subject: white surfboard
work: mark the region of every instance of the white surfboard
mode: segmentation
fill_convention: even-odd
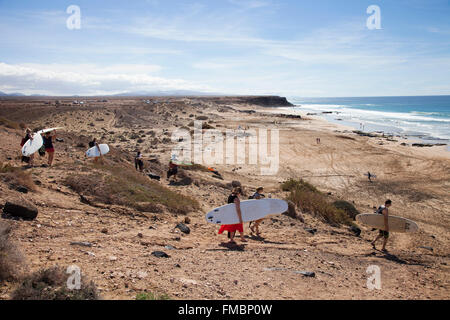
[[[44,134],[48,132],[53,132],[51,131],[63,129],[63,127],[57,127],[55,128],[44,129],[37,132],[37,133],[42,134]]]
[[[403,233],[410,233],[415,232],[419,229],[417,224],[413,221],[405,218],[394,216],[389,215],[388,220],[389,227],[389,231]],[[385,229],[384,222],[384,216],[381,214],[361,214],[356,216],[356,220],[361,223],[371,227],[383,230]]]
[[[241,209],[243,222],[249,222],[275,215],[278,215],[288,211],[288,204],[286,201],[279,199],[262,199],[258,200],[249,200],[241,201]],[[217,208],[207,213],[205,218],[208,223],[221,225],[238,224],[239,220],[236,209],[236,205],[234,204],[228,204]]]
[[[100,155],[99,151],[97,147],[98,146],[95,146],[91,148],[86,152],[87,157],[99,157]],[[101,154],[102,155],[103,155],[107,154],[110,150],[108,145],[106,144],[100,144],[99,146]]]
[[[30,139],[23,145],[22,150],[22,155],[26,157],[30,156],[36,152],[42,147],[43,143],[43,139],[40,133],[35,133],[32,139]]]

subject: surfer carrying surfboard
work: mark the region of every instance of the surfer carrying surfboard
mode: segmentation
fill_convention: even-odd
[[[28,140],[33,139],[33,137],[31,129],[27,128],[26,127],[25,136],[22,140],[20,146],[23,147]],[[26,157],[22,155],[22,159],[21,157],[22,162],[27,162],[30,167],[34,166],[33,165],[34,159],[34,154],[33,154],[28,157]]]
[[[240,199],[239,197],[242,193],[242,189],[239,187],[237,187],[233,189],[232,193],[229,197],[228,200],[228,204],[230,204],[234,203],[236,206],[236,212],[239,218],[240,223],[231,225],[222,225],[219,231],[219,234],[221,234],[225,231],[229,232],[228,233],[228,236],[230,239],[229,243],[235,243],[234,238],[237,230],[238,231],[239,231],[242,243],[243,242],[247,242],[247,241],[244,237],[243,222],[240,204]]]
[[[41,136],[43,136],[43,144],[45,148],[45,150],[48,154],[48,166],[52,166],[52,164],[54,157],[55,150],[53,144],[53,140],[56,136],[56,130],[54,130],[52,135],[51,132],[47,132]]]
[[[92,138],[94,139],[88,144],[90,148],[97,147],[97,148],[99,155],[98,157],[94,157],[94,163],[97,163],[98,159],[100,159],[102,164],[103,164],[103,159],[102,152],[96,138]]]
[[[259,226],[262,222],[265,219],[258,219],[260,220],[253,221],[249,223],[249,226],[250,230],[258,236],[262,235],[259,229]],[[266,197],[261,193],[265,190],[264,189],[263,187],[259,187],[256,191],[250,198],[251,199],[258,200],[264,198]],[[253,222],[255,224],[252,226]]]
[[[378,240],[384,237],[382,249],[383,252],[387,252],[386,247],[385,249],[389,236],[389,229],[388,218],[389,214],[388,209],[392,204],[392,200],[386,200],[384,205],[380,206],[375,213],[379,214],[383,214],[384,216],[384,220],[385,230],[379,230],[379,234],[374,241],[371,242],[372,246],[376,251],[376,247],[375,245]]]

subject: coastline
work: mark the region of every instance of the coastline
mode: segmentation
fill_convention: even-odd
[[[450,157],[450,147],[449,140],[436,138],[432,139],[424,139],[422,138],[398,134],[385,133],[382,129],[382,127],[372,130],[363,130],[355,125],[357,124],[352,125],[352,123],[345,121],[332,120],[327,118],[319,113],[313,115],[306,111],[299,110],[298,105],[293,107],[286,107],[272,108],[270,109],[272,113],[280,113],[280,109],[284,114],[291,115],[299,115],[306,119],[312,119],[316,121],[324,121],[336,128],[338,130],[343,130],[344,133],[355,132],[357,131],[369,135],[373,135],[372,138],[387,137],[392,138],[402,144],[406,144],[414,148],[419,148],[432,149],[433,153],[437,152],[440,153],[447,153]],[[335,116],[338,116],[338,114],[331,113]],[[415,144],[419,145],[419,147],[413,146]]]

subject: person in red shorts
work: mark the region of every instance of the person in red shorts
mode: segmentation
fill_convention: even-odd
[[[56,136],[56,130],[55,132],[54,130],[52,135],[51,132],[48,132],[43,135],[43,142],[45,149],[49,156],[48,157],[48,166],[52,166],[52,163],[54,158],[54,154],[55,150],[53,144],[53,140]]]
[[[239,197],[242,193],[242,189],[239,187],[237,187],[233,189],[232,193],[229,197],[228,200],[228,204],[234,203],[236,206],[236,211],[239,218],[240,222],[239,224],[227,225],[222,225],[219,231],[219,234],[221,234],[225,231],[229,232],[228,233],[228,237],[230,238],[230,243],[235,243],[234,238],[237,230],[238,231],[239,231],[241,237],[241,241],[243,242],[247,242],[247,241],[244,237],[243,223],[241,210],[240,205],[240,199]]]

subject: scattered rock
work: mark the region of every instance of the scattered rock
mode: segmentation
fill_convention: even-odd
[[[421,248],[426,249],[433,252],[435,250],[431,247],[427,246],[422,246],[418,248]]]
[[[191,177],[187,177],[187,176],[177,181],[171,181],[170,184],[172,186],[187,186],[192,184],[193,183],[193,179]]]
[[[21,199],[19,203],[19,201],[7,201],[3,208],[3,212],[7,215],[15,217],[24,219],[25,220],[33,220],[37,217],[38,213],[38,210],[34,205],[23,199]]]
[[[70,245],[74,245],[88,247],[92,247],[92,243],[88,242],[71,242]]]
[[[137,235],[139,238],[143,238],[143,234],[142,233],[138,233]]]
[[[316,232],[317,234],[317,229],[308,228],[304,228],[304,230],[314,235]]]
[[[170,258],[170,257],[167,253],[160,251],[153,251],[155,252],[150,253],[154,256],[158,258]]]
[[[189,217],[185,217],[184,222],[186,224],[190,224],[191,223],[191,219]]]
[[[117,261],[118,258],[114,256],[110,256],[109,259],[111,261]]]
[[[304,271],[294,271],[294,273],[299,274],[301,274],[306,277],[315,277],[315,273],[314,272]]]
[[[182,232],[186,234],[190,234],[190,228],[185,225],[186,224],[180,223],[174,228],[177,228]]]
[[[348,229],[355,234],[355,236],[359,237],[361,233],[361,229],[355,226],[352,226]]]
[[[108,233],[108,229],[104,228],[101,230],[102,233],[107,234]]]
[[[231,185],[233,188],[240,187],[241,187],[241,183],[238,181],[233,181],[232,180]]]
[[[20,192],[25,194],[28,193],[29,190],[27,190],[29,189],[23,186],[18,186],[16,189],[16,191]]]

